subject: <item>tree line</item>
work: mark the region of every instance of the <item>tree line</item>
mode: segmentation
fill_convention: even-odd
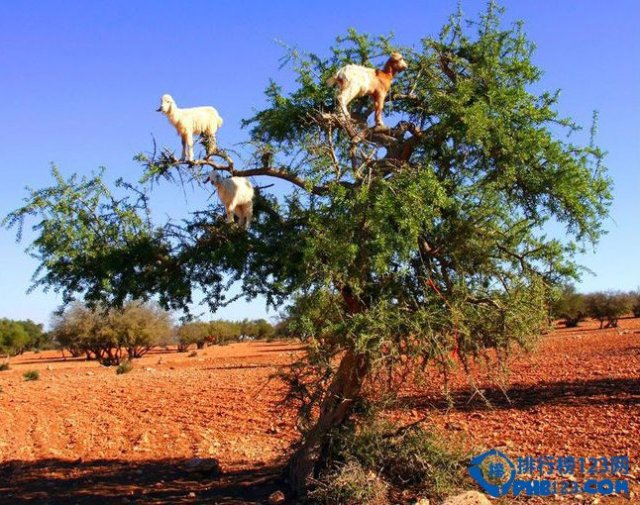
[[[0,320],[0,354],[8,357],[20,354],[27,350],[36,350],[46,348],[59,348],[75,357],[84,356],[88,359],[98,360],[105,365],[118,365],[125,359],[140,358],[153,347],[175,345],[180,353],[186,351],[194,344],[199,350],[208,345],[229,343],[247,339],[266,339],[285,336],[285,324],[273,325],[264,319],[236,321],[224,320],[186,322],[178,325],[174,325],[170,313],[154,303],[130,302],[119,308],[91,308],[84,304],[77,302],[71,304],[61,313],[54,316],[51,331],[45,332],[42,324],[26,321]]]
[[[41,348],[46,342],[47,336],[43,329],[43,325],[34,322],[30,320],[14,320],[3,318],[0,321],[0,356],[11,356],[21,354],[28,350]]]
[[[635,317],[640,317],[640,290],[626,292],[620,291],[601,291],[589,293],[578,293],[574,286],[569,285],[563,288],[551,304],[551,316],[564,322],[567,327],[577,327],[580,322],[588,318],[592,318],[600,321],[600,328],[608,328],[617,327],[619,319],[624,316],[631,314]]]

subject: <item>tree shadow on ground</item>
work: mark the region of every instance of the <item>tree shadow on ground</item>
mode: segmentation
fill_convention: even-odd
[[[487,401],[467,388],[451,392],[448,399],[439,394],[415,395],[403,397],[400,402],[408,408],[424,408],[447,409],[463,412],[468,412],[491,409],[512,409],[525,410],[541,405],[576,406],[618,405],[631,406],[640,405],[640,378],[604,378],[586,380],[546,382],[533,385],[527,384],[514,384],[503,390],[494,386],[481,390]]]
[[[191,471],[187,460],[166,460],[136,461],[114,460],[74,461],[56,459],[49,459],[32,462],[11,461],[0,464],[0,504],[49,504],[87,504],[199,504],[203,503],[224,505],[265,504],[269,495],[278,489],[286,490],[281,467],[265,467],[248,471],[227,472],[217,476],[209,476]]]

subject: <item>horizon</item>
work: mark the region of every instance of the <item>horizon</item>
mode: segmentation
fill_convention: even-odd
[[[153,148],[151,135],[160,145],[180,152],[180,141],[166,118],[156,112],[162,93],[172,93],[179,106],[214,105],[225,120],[218,137],[219,145],[239,150],[248,133],[240,128],[240,120],[265,103],[263,92],[270,77],[286,86],[292,83],[292,72],[279,68],[283,50],[279,41],[304,50],[325,54],[335,38],[351,27],[372,34],[395,33],[399,45],[415,45],[421,37],[437,33],[458,4],[455,0],[426,3],[419,9],[411,2],[396,3],[397,12],[411,12],[412,16],[378,16],[388,4],[379,2],[356,5],[333,2],[304,6],[288,1],[274,3],[267,8],[258,3],[215,6],[207,2],[192,2],[188,6],[162,2],[131,5],[124,2],[110,3],[108,7],[75,3],[24,3],[0,7],[0,40],[5,51],[0,56],[0,75],[6,100],[0,134],[3,140],[0,155],[6,178],[0,192],[2,217],[20,205],[27,186],[41,188],[51,184],[50,163],[55,163],[66,177],[74,172],[85,176],[105,165],[107,182],[121,177],[134,182],[142,175],[133,155]],[[635,33],[640,9],[633,1],[616,2],[617,10],[602,4],[560,4],[546,0],[534,5],[505,0],[504,25],[522,19],[527,36],[537,47],[532,60],[545,73],[535,89],[562,90],[558,110],[584,127],[572,140],[586,145],[594,109],[600,113],[596,143],[608,153],[604,163],[613,182],[614,199],[604,228],[608,230],[594,252],[577,255],[576,260],[596,275],[585,274],[576,287],[579,292],[637,289],[640,284],[632,250],[640,246],[636,221],[640,208],[635,192],[640,186],[638,139],[640,131],[636,118],[640,112],[640,63],[633,57],[640,52],[640,44]],[[37,263],[23,252],[33,234],[27,220],[22,243],[15,243],[15,229],[3,230],[0,317],[27,319],[49,326],[50,315],[61,303],[60,296],[40,290],[27,294]],[[179,217],[218,196],[209,189],[184,190],[166,184],[153,190],[151,203],[155,214]],[[263,298],[250,302],[238,301],[212,315],[203,307],[208,319],[274,319],[278,312],[266,310]],[[465,18],[475,20],[487,2],[477,0],[461,2]],[[192,30],[179,36],[171,28],[193,25]],[[290,20],[293,4],[300,15],[295,23]],[[276,189],[287,191],[284,183]]]

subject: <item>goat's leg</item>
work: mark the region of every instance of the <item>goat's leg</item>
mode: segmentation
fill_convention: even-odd
[[[188,139],[188,161],[193,161],[194,157],[193,144],[193,136],[189,136]]]
[[[386,95],[380,92],[374,93],[375,122],[376,126],[384,126],[382,118],[382,114]]]
[[[338,107],[342,114],[346,119],[350,119],[350,116],[348,108],[348,104],[352,101],[353,97],[351,97],[347,90],[338,90],[336,97],[337,99]]]
[[[251,223],[252,217],[253,212],[252,203],[249,203],[242,206],[242,223],[245,229],[248,229]]]
[[[182,135],[181,139],[182,141],[182,153],[181,160],[186,161],[188,160],[188,139],[187,135]]]
[[[232,207],[230,206],[226,208],[227,216],[227,222],[230,223],[234,223],[234,221],[235,207]]]
[[[205,147],[206,151],[207,158],[211,157],[217,150],[216,140],[215,133],[203,133],[202,136],[203,143]]]

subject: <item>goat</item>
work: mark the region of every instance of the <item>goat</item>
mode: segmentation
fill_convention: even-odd
[[[254,191],[253,187],[248,179],[243,177],[237,177],[223,178],[216,170],[211,170],[204,182],[210,182],[216,187],[220,199],[225,207],[227,214],[227,220],[230,224],[234,222],[234,213],[238,218],[238,223],[248,230],[253,214],[253,203]]]
[[[171,95],[166,94],[162,96],[160,107],[156,110],[165,114],[170,122],[176,129],[182,140],[182,160],[193,161],[193,134],[199,134],[206,138],[205,146],[207,151],[207,156],[211,155],[215,150],[216,140],[215,136],[217,131],[222,125],[223,121],[218,112],[214,107],[206,106],[180,109],[177,105]]]
[[[385,99],[389,91],[393,79],[396,74],[407,69],[408,65],[401,54],[393,51],[382,69],[375,69],[359,65],[351,64],[341,67],[327,82],[328,86],[337,86],[336,96],[339,107],[345,117],[350,117],[347,107],[350,102],[356,98],[367,95],[372,96],[374,100],[375,116],[375,126],[384,126],[382,119],[382,112]]]

